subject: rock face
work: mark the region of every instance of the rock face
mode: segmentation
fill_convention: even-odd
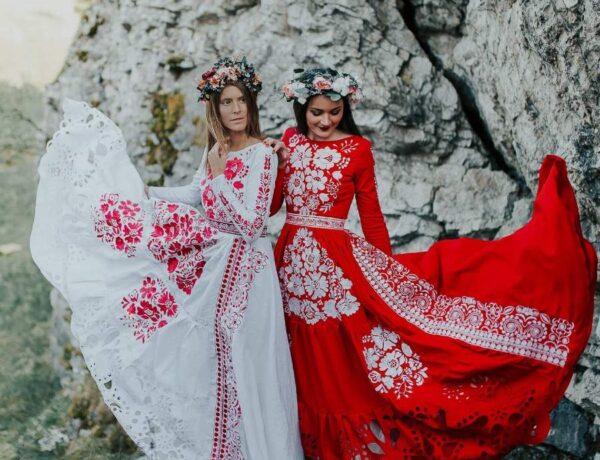
[[[528,219],[539,165],[545,153],[558,153],[567,160],[582,212],[583,225],[588,238],[600,249],[600,136],[598,130],[600,86],[597,61],[600,56],[600,0],[502,0],[496,1],[382,0],[331,2],[319,0],[227,0],[222,2],[145,0],[99,0],[86,14],[61,76],[47,91],[46,134],[51,135],[60,120],[60,100],[65,97],[85,99],[108,114],[123,130],[133,160],[147,182],[169,185],[187,181],[194,171],[204,144],[203,110],[194,91],[197,77],[221,55],[244,54],[260,69],[265,83],[261,99],[262,128],[270,135],[278,135],[294,122],[291,108],[276,90],[296,67],[333,66],[360,77],[366,98],[356,113],[357,122],[376,148],[379,193],[396,251],[422,250],[439,238],[461,235],[491,238],[511,233]],[[598,437],[594,416],[600,415],[598,365],[600,336],[595,335],[566,401],[556,413],[555,429],[548,442],[555,446],[535,451],[556,455],[593,456]],[[577,435],[568,428],[577,425]]]

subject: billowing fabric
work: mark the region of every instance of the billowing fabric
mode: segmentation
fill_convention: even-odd
[[[375,186],[374,163],[369,141],[355,135],[336,141],[313,141],[291,128],[282,138],[292,154],[286,168],[278,176],[272,213],[285,202],[288,216],[275,250],[298,389],[301,435],[306,456],[318,460],[401,459],[466,459],[499,458],[516,445],[543,442],[549,430],[549,414],[563,395],[591,331],[596,270],[596,253],[581,233],[577,206],[563,159],[548,155],[541,168],[538,192],[531,221],[512,235],[492,242],[463,238],[436,243],[426,252],[392,256]],[[343,224],[355,196],[365,239],[343,229]]]
[[[146,198],[142,181],[129,159],[121,132],[105,115],[81,102],[67,101],[62,125],[49,143],[39,167],[40,180],[31,243],[32,256],[44,275],[62,293],[72,308],[72,329],[87,364],[108,406],[134,441],[152,459],[199,459],[226,460],[303,459],[298,430],[294,379],[285,330],[280,294],[271,248],[264,229],[275,180],[276,160],[261,143],[230,154],[224,174],[213,179],[200,169],[189,186],[151,189],[151,199]]]

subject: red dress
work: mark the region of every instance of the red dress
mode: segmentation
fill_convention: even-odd
[[[549,430],[549,413],[561,399],[591,331],[597,259],[593,247],[582,237],[576,203],[562,159],[549,155],[541,166],[539,188],[531,221],[513,235],[491,242],[465,238],[438,242],[426,252],[391,256],[390,243],[375,188],[374,161],[369,141],[355,135],[336,141],[312,141],[291,128],[282,137],[291,152],[290,160],[278,178],[271,213],[276,212],[285,200],[288,215],[275,250],[297,383],[302,440],[306,456],[318,460],[373,459],[472,459],[501,457],[516,445],[543,442]],[[355,195],[365,239],[342,229]]]

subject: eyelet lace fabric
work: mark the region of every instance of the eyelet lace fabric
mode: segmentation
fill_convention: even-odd
[[[72,330],[91,373],[105,401],[127,433],[150,459],[187,459],[302,458],[298,431],[294,381],[284,325],[281,301],[269,240],[261,236],[274,177],[270,151],[259,148],[237,154],[224,182],[209,181],[194,186],[199,198],[211,187],[231,205],[222,218],[234,219],[237,212],[252,221],[251,231],[220,232],[204,215],[202,210],[180,202],[146,197],[142,180],[129,159],[121,131],[107,116],[79,101],[65,101],[65,118],[50,142],[39,166],[40,181],[31,241],[32,256],[42,272],[69,302],[72,310]],[[256,418],[266,420],[266,428],[248,422]],[[236,226],[235,219],[226,224]]]

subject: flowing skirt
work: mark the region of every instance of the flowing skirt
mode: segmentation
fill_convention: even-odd
[[[582,236],[576,202],[563,159],[548,155],[541,168],[538,192],[531,221],[512,235],[493,242],[464,238],[436,243],[426,252],[388,256],[349,231],[285,224],[275,251],[298,389],[301,435],[306,456],[319,460],[362,459],[466,459],[499,458],[517,445],[543,442],[550,427],[549,413],[561,399],[591,332],[597,260],[594,249]]]
[[[72,329],[90,371],[108,406],[137,445],[152,459],[219,459],[226,460],[303,459],[298,430],[295,386],[271,244],[265,237],[248,243],[239,236],[218,231],[193,207],[145,197],[143,182],[129,160],[121,132],[107,117],[80,102],[66,101],[64,122],[49,144],[39,166],[40,179],[31,242],[32,256],[46,278],[61,292],[72,308]]]

